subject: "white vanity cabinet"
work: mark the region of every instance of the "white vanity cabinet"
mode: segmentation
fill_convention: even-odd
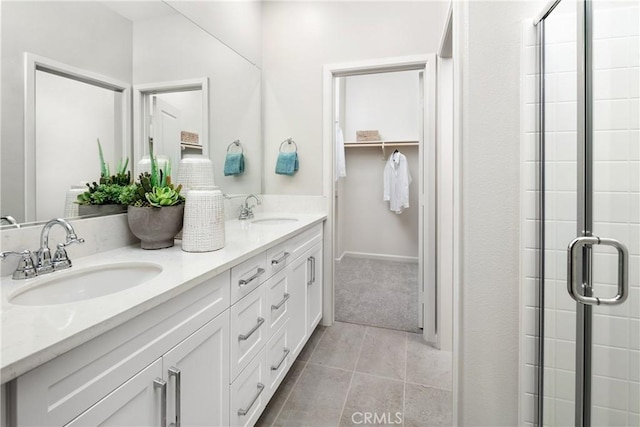
[[[164,413],[175,417],[175,403],[176,378],[168,376],[169,367],[181,369],[182,415],[185,419],[205,419],[204,424],[212,424],[209,415],[225,413],[220,425],[226,425],[228,409],[229,331],[230,280],[227,272],[208,280],[163,304],[52,360],[22,375],[9,384],[11,418],[8,425],[29,426],[58,426],[70,423],[96,425],[86,420],[104,418],[104,425],[133,425],[128,422],[120,423],[131,411],[140,422],[146,418],[154,427],[162,408],[161,389],[154,386],[155,378],[167,382],[167,409]],[[153,366],[160,366],[159,373]]]
[[[7,383],[8,426],[168,426],[172,425],[247,426],[254,425],[322,317],[322,224],[318,224],[273,246],[149,310],[47,362]]]

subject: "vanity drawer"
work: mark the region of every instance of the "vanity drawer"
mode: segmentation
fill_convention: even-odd
[[[253,426],[257,421],[265,407],[269,399],[267,392],[267,370],[266,361],[263,348],[251,361],[250,363],[230,386],[230,425],[235,426]]]
[[[266,370],[267,377],[265,385],[267,389],[265,392],[269,398],[274,394],[288,371],[292,361],[292,357],[290,345],[288,338],[288,327],[291,322],[289,318],[275,334],[274,334],[268,342],[265,351],[266,364],[267,372]]]
[[[271,248],[266,251],[267,277],[270,277],[276,273],[284,269],[292,258],[293,254],[292,254],[294,245],[291,238],[290,239]]]
[[[264,252],[236,266],[231,269],[231,303],[234,304],[259,286],[266,278],[267,268],[266,257],[266,253]]]
[[[289,318],[291,313],[289,300],[291,296],[290,291],[289,276],[285,270],[276,274],[263,284],[267,297],[268,311],[267,309],[268,321],[269,337],[279,330],[282,326]]]
[[[296,259],[304,254],[308,250],[317,243],[322,241],[323,231],[323,223],[314,226],[310,229],[294,237],[290,240],[291,242],[292,255],[290,256],[290,260]]]
[[[268,319],[269,311],[265,286],[260,286],[236,304],[231,307],[230,362],[230,368],[231,374],[230,379],[232,382],[249,363],[260,351],[266,343],[269,337]]]

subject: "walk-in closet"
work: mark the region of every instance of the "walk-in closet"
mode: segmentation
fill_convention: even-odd
[[[420,216],[421,144],[423,132],[422,73],[418,70],[410,70],[338,77],[335,81],[334,107],[336,134],[336,173],[335,212],[336,216],[335,303],[335,319],[338,321],[419,333],[423,325],[422,312],[422,274],[419,262],[420,250]]]

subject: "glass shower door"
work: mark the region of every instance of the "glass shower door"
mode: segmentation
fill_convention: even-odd
[[[563,1],[541,22],[541,97],[540,122],[542,126],[541,175],[541,223],[543,247],[540,266],[543,287],[541,294],[544,368],[539,383],[541,390],[539,425],[614,426],[640,426],[640,114],[639,107],[640,57],[639,37],[640,19],[638,2],[588,1],[581,2]]]

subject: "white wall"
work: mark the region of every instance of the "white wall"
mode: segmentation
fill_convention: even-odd
[[[463,425],[518,425],[519,245],[519,162],[520,53],[521,21],[534,18],[546,1],[526,2],[473,2],[454,4],[454,57],[460,78],[456,83],[461,96],[460,185],[460,246],[458,374],[458,424]]]
[[[24,184],[24,52],[29,52],[79,68],[127,82],[131,82],[132,58],[131,42],[132,32],[131,22],[101,5],[93,2],[38,2],[2,1],[1,43],[2,61],[2,115],[1,144],[2,156],[1,183],[2,215],[12,215],[21,223],[24,219],[24,201],[21,195]]]
[[[372,74],[346,77],[345,112],[344,133],[345,141],[356,141],[356,130],[379,130],[382,140],[391,141],[418,141],[420,115],[418,110],[419,96],[419,77],[417,71],[404,71],[400,72]]]
[[[105,161],[109,166],[111,174],[115,174],[118,163],[122,159],[121,144],[117,144],[115,110],[121,99],[114,91],[41,71],[36,71],[36,112],[35,167],[37,171],[35,183],[35,221],[41,221],[64,216],[66,192],[73,185],[77,185],[84,181],[94,182],[100,179],[100,165],[97,139],[100,140]]]
[[[389,202],[383,201],[383,171],[386,163],[381,148],[346,148],[347,177],[338,180],[339,192],[338,216],[340,223],[336,225],[339,231],[342,250],[349,253],[372,254],[413,259],[418,257],[418,216],[419,164],[418,147],[403,147],[399,150],[406,156],[413,182],[409,187],[410,207],[399,215],[389,210]],[[344,106],[344,132],[346,141],[356,141],[356,130],[378,129],[383,140],[397,141],[404,140],[418,140],[419,126],[419,78],[417,71],[401,72],[350,76],[345,78],[345,92],[341,102]],[[394,151],[389,147],[386,152],[386,158]],[[338,252],[336,256],[341,257],[343,252]]]
[[[169,5],[179,11],[205,30],[258,67],[262,65],[262,2],[257,0],[211,1],[185,1],[165,0]]]
[[[433,52],[437,51],[447,8],[446,2],[264,2],[263,7],[263,94],[265,169],[264,190],[269,193],[322,195],[323,172],[322,151],[322,66],[326,64]],[[293,177],[275,175],[274,171],[279,143],[290,135],[295,139],[299,147],[300,169]]]

